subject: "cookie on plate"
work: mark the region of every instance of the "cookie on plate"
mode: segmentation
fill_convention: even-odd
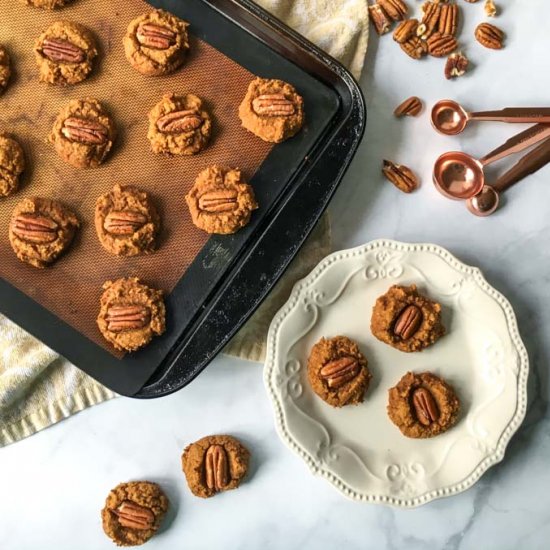
[[[94,37],[88,29],[77,23],[63,20],[54,22],[40,36],[36,42],[34,48],[36,61],[39,68],[41,81],[59,85],[73,85],[86,79],[92,71],[93,61],[98,54]]]
[[[152,76],[170,74],[183,64],[189,47],[188,23],[163,10],[155,10],[133,20],[129,25],[126,34],[123,39],[123,43],[126,57],[134,69],[143,74]]]
[[[155,248],[156,240],[160,227],[160,218],[155,207],[147,193],[133,186],[123,186],[116,184],[112,191],[99,197],[96,203],[95,216],[95,224],[98,237],[103,247],[110,253],[121,256],[133,256],[152,252]]]
[[[123,351],[134,351],[148,344],[154,336],[162,334],[165,330],[165,308],[162,291],[151,288],[134,277],[108,281],[103,286],[104,291],[100,301],[100,310],[97,320],[98,326],[103,336],[117,349]]]
[[[7,87],[9,81],[11,76],[11,62],[10,57],[5,47],[0,44],[0,96]]]
[[[61,110],[55,122],[48,139],[53,144],[59,157],[67,163],[77,168],[85,168],[96,167],[103,163],[112,147],[116,132],[114,122],[98,100],[91,98],[71,100],[68,105]]]
[[[313,346],[308,361],[307,371],[309,383],[316,394],[327,403],[334,407],[341,407],[352,404],[357,404],[363,402],[365,393],[369,386],[371,375],[368,369],[368,362],[354,341],[344,336],[339,336],[329,339],[323,338]]]
[[[19,185],[20,177],[25,168],[25,158],[23,150],[18,142],[14,139],[4,134],[0,134],[0,198],[5,197],[15,192]]]
[[[65,206],[54,200],[39,198],[27,198],[17,205],[11,217],[9,228],[9,240],[14,251],[20,260],[38,268],[44,268],[54,262],[63,253],[68,249],[80,224],[75,214]]]
[[[250,84],[246,95],[239,108],[239,114],[243,127],[267,142],[279,143],[297,134],[303,126],[304,120],[303,98],[298,94],[293,86],[281,80],[256,78]]]
[[[443,433],[453,426],[457,421],[460,409],[460,402],[453,388],[441,378],[429,372],[417,374],[410,372],[401,378],[397,385],[389,390],[388,416],[404,435],[411,438],[429,438]]]
[[[211,119],[209,113],[204,109],[202,99],[192,94],[181,96],[170,93],[163,96],[162,100],[150,111],[148,137],[153,152],[158,154],[173,155],[192,155],[198,153],[204,149],[210,140],[212,127]]]
[[[441,305],[420,294],[415,284],[407,287],[394,285],[382,296],[378,298],[373,309],[371,320],[371,330],[373,335],[381,341],[395,348],[405,352],[418,352],[433,344],[446,333],[441,320]]]
[[[136,482],[121,483],[111,490],[106,499],[105,505],[101,512],[103,531],[119,546],[137,546],[145,543],[157,532],[169,507],[168,499],[162,490],[157,484],[147,481],[134,481]]]
[[[228,435],[213,435],[202,438],[186,447],[182,456],[182,466],[189,488],[194,495],[203,498],[211,497],[220,492],[237,488],[246,474],[248,469],[250,453],[236,438]]]
[[[246,225],[250,220],[252,211],[258,208],[252,187],[243,181],[240,170],[215,165],[206,169],[200,173],[186,198],[193,222],[199,228],[209,233],[222,234],[229,234],[234,233]]]
[[[63,7],[69,3],[73,0],[20,0],[27,5],[36,7],[44,9],[48,9],[51,10]]]

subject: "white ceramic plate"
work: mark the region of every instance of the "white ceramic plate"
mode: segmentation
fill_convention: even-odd
[[[326,478],[345,495],[354,499],[406,507],[418,506],[436,498],[455,494],[469,488],[489,467],[502,459],[508,442],[525,417],[528,357],[518,332],[515,316],[510,303],[485,281],[479,269],[466,266],[444,249],[430,244],[406,244],[380,239],[358,248],[332,254],[326,258],[304,279],[296,284],[288,301],[274,318],[269,331],[267,356],[264,374],[267,390],[274,407],[277,428],[282,439],[301,456],[313,472]],[[375,300],[392,285],[412,283],[443,305],[443,320],[449,334],[423,353],[404,354],[376,340],[370,332],[370,317]],[[416,440],[404,437],[386,414],[387,392],[408,370],[417,372],[430,371],[441,376],[453,385],[461,401],[462,412],[458,423],[446,433],[432,439]],[[344,334],[357,341],[368,360],[373,379],[363,404],[336,409],[326,404],[313,393],[307,381],[306,365],[310,349],[322,336],[330,337]]]

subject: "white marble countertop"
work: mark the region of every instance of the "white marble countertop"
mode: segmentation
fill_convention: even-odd
[[[349,502],[322,479],[313,477],[301,460],[286,448],[276,435],[262,379],[262,366],[220,356],[191,386],[165,399],[143,402],[120,398],[93,408],[24,441],[0,450],[0,549],[5,550],[94,550],[115,548],[102,532],[98,513],[110,488],[125,479],[149,479],[162,483],[174,507],[161,533],[146,548],[232,549],[408,549],[547,549],[550,536],[550,423],[547,410],[550,315],[550,289],[548,239],[550,228],[550,167],[509,191],[503,208],[490,219],[475,219],[462,205],[440,198],[430,182],[431,165],[440,152],[457,148],[481,156],[523,127],[486,123],[473,126],[460,138],[444,138],[432,132],[426,114],[417,120],[395,120],[391,114],[396,104],[410,95],[418,95],[429,103],[449,95],[473,109],[549,105],[550,73],[546,69],[550,27],[545,0],[496,0],[506,9],[497,21],[508,33],[507,50],[498,53],[482,49],[469,37],[484,8],[459,1],[468,15],[463,36],[475,67],[470,75],[457,82],[444,81],[442,60],[414,62],[399,52],[391,37],[371,40],[367,71],[362,80],[369,111],[368,130],[356,159],[332,204],[335,249],[350,247],[381,236],[407,241],[430,241],[443,245],[464,261],[481,267],[489,281],[509,298],[517,312],[520,328],[531,358],[530,404],[526,422],[512,441],[504,461],[490,470],[474,487],[463,494],[408,511]],[[254,453],[252,473],[240,490],[205,501],[191,496],[180,469],[180,453],[187,443],[211,432],[229,432],[241,437]],[[422,175],[424,186],[412,196],[402,195],[380,177],[379,168],[383,156],[407,164]]]

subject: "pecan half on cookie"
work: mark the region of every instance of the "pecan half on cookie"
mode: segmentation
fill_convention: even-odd
[[[18,204],[12,215],[9,227],[9,238],[11,246],[19,259],[37,268],[43,268],[54,262],[69,247],[80,224],[77,218],[67,207],[56,201],[39,198],[28,198]]]
[[[186,447],[182,456],[182,466],[189,488],[194,495],[203,498],[211,497],[220,492],[237,488],[247,473],[250,455],[249,451],[235,438],[228,435],[211,435],[203,438]]]
[[[169,506],[169,502],[163,491],[157,484],[147,481],[135,481],[127,483],[122,483],[110,491],[101,514],[103,530],[118,546],[134,546],[144,544],[157,532],[164,518]]]
[[[445,329],[441,322],[441,305],[420,294],[417,290],[416,285],[406,287],[394,285],[382,296],[378,298],[373,309],[371,321],[371,331],[375,337],[397,349],[406,352],[413,352],[420,351],[436,342],[439,338],[445,334]]]
[[[80,24],[64,21],[57,21],[45,30],[36,41],[34,49],[36,61],[40,72],[40,80],[48,83],[62,85],[71,85],[82,81],[88,77],[93,67],[93,61],[98,54],[95,41],[90,31]]]
[[[74,167],[81,168],[97,167],[103,162],[111,149],[116,133],[114,122],[101,104],[93,98],[70,101],[68,105],[60,111],[48,139],[53,144],[58,155],[66,162]]]
[[[274,80],[257,78],[249,84],[248,92],[239,108],[239,114],[243,127],[267,142],[279,143],[295,135],[302,128],[304,121],[303,99],[296,91],[294,87],[287,83],[280,80]]]
[[[315,344],[309,357],[307,369],[309,382],[314,392],[327,403],[334,407],[341,407],[346,405],[362,403],[370,382],[371,375],[367,368],[368,362],[359,349],[357,344],[344,335],[329,339],[323,338]]]
[[[241,170],[215,165],[206,169],[200,173],[186,197],[193,223],[201,229],[209,233],[222,234],[229,234],[234,233],[249,223],[252,211],[258,208],[252,187],[242,180]]]
[[[212,123],[209,113],[204,109],[202,100],[194,94],[188,94],[180,97],[173,93],[165,94],[162,100],[149,112],[149,128],[147,136],[151,144],[152,151],[157,154],[174,155],[190,155],[197,154],[205,148],[211,139]]]
[[[189,42],[187,29],[190,24],[163,10],[155,10],[133,20],[129,25],[123,41],[126,56],[131,65],[139,72],[146,75],[162,75],[171,73],[183,64],[189,47]]]
[[[151,288],[143,283],[137,278],[124,278],[113,282],[108,281],[103,285],[104,290],[100,303],[100,310],[97,320],[98,326],[103,336],[117,349],[124,351],[134,351],[148,344],[154,336],[162,334],[165,330],[165,308],[162,291]]]
[[[397,385],[389,390],[388,416],[404,435],[411,438],[427,438],[436,436],[446,431],[456,423],[459,414],[460,404],[453,388],[438,376],[428,372],[416,374],[410,372],[401,378]]]

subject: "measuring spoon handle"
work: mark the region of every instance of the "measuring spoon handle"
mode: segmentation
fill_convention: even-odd
[[[509,139],[502,145],[491,152],[478,161],[484,166],[495,162],[510,155],[524,150],[538,143],[542,140],[550,136],[550,125],[544,124],[538,124],[523,131]]]
[[[499,110],[485,111],[470,113],[469,120],[486,121],[494,121],[518,123],[550,123],[550,108],[514,108],[512,107]]]
[[[509,170],[500,176],[493,185],[494,189],[500,192],[504,191],[516,183],[550,163],[550,139],[546,139],[537,147],[528,153],[523,157]]]

